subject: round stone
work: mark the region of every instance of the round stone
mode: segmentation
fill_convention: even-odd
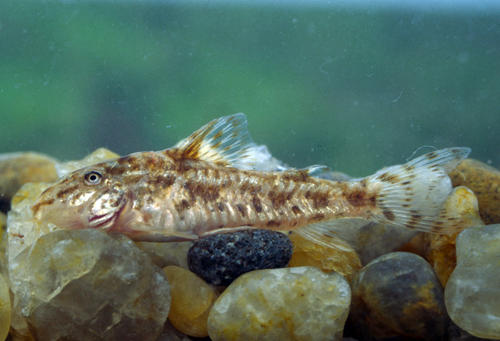
[[[380,257],[367,264],[361,271],[356,274],[352,286],[353,293],[350,320],[350,326],[355,336],[361,338],[373,337],[380,339],[395,337],[419,338],[429,340],[441,340],[445,336],[449,320],[446,314],[442,288],[431,267],[423,258],[414,254],[403,252],[393,252]]]
[[[208,336],[207,325],[208,314],[213,303],[217,297],[217,293],[214,287],[206,283],[200,278],[190,271],[177,266],[168,266],[163,269],[170,285],[171,291],[171,306],[168,318],[171,324],[179,331],[187,335],[197,337],[204,337]]]
[[[264,341],[287,340],[308,341],[325,340],[341,340],[344,324],[348,314],[351,294],[349,285],[343,276],[333,272],[328,274],[314,267],[297,267],[291,268],[260,270],[247,273],[235,280],[221,295],[214,304],[210,312],[208,320],[208,330],[210,338],[215,341],[232,340]]]
[[[290,238],[293,244],[293,253],[289,265],[290,267],[305,266],[314,266],[328,272],[334,271],[339,273],[346,277],[346,279],[351,280],[353,274],[361,269],[361,263],[359,257],[354,249],[347,243],[337,238],[331,237],[329,241],[334,244],[340,246],[339,248],[333,248],[318,244],[295,233],[291,233]]]
[[[0,273],[0,340],[6,340],[10,327],[11,317],[11,309],[9,289],[5,279]]]
[[[470,228],[463,231],[457,238],[457,265],[450,277],[446,286],[445,293],[446,306],[451,319],[461,328],[475,336],[490,339],[500,339],[500,224]]]
[[[160,335],[168,314],[170,303],[170,296],[168,283],[161,269],[152,264],[151,260],[127,238],[119,235],[113,237],[101,231],[93,229],[58,231],[43,235],[33,245],[22,252],[9,263],[10,279],[14,296],[14,308],[17,314],[25,318],[37,340],[100,340],[104,339],[113,340],[131,339],[154,340]]]
[[[292,252],[292,245],[289,239],[285,234],[278,232],[266,230],[253,230],[248,230],[240,231],[229,233],[222,233],[206,237],[195,242],[188,252],[188,261],[189,269],[209,283],[216,285],[228,285],[235,279],[244,273],[259,269],[277,268],[286,266],[290,259]]]

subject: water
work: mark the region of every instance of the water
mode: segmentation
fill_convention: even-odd
[[[367,175],[385,165],[404,162],[414,154],[449,146],[469,146],[473,149],[472,157],[500,167],[500,11],[497,6],[476,6],[471,10],[459,10],[451,5],[433,6],[397,6],[388,1],[378,7],[358,1],[352,8],[345,2],[322,2],[317,6],[302,6],[303,2],[260,2],[252,6],[228,1],[154,2],[56,2],[6,1],[0,3],[0,152],[35,150],[63,159],[78,159],[102,145],[120,154],[166,148],[215,117],[243,111],[248,115],[250,131],[257,143],[267,145],[275,156],[294,166],[303,167],[312,164],[324,164],[356,176]]]

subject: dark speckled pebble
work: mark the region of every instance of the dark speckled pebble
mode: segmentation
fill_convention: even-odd
[[[237,232],[217,234],[196,241],[190,249],[188,253],[188,262],[190,270],[195,273],[209,283],[216,285],[226,286],[242,274],[253,270],[275,268],[283,267],[287,265],[292,255],[292,244],[289,239],[285,234],[278,232],[266,230],[246,230]]]
[[[406,340],[410,339],[431,340],[441,340],[446,339],[446,332],[449,322],[444,303],[443,290],[431,266],[422,258],[414,254],[402,252],[393,252],[380,257],[367,264],[355,277],[352,284],[352,295],[350,320],[347,330],[353,332],[354,336],[362,340]]]

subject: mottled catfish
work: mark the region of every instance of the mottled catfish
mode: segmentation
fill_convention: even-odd
[[[342,229],[338,222],[358,218],[399,225],[423,231],[444,232],[460,226],[459,218],[447,215],[441,208],[451,190],[451,183],[447,173],[469,154],[469,148],[451,148],[439,150],[421,156],[405,164],[385,168],[370,176],[356,180],[339,182],[322,179],[314,176],[322,167],[316,166],[301,170],[285,169],[278,165],[266,168],[271,157],[267,150],[253,143],[247,131],[245,114],[236,114],[212,121],[170,149],[154,152],[139,152],[78,170],[61,179],[43,193],[32,209],[35,219],[69,229],[95,228],[124,234],[135,240],[161,241],[192,240],[208,234],[233,231],[241,226],[286,231],[292,230],[321,243],[323,235]]]

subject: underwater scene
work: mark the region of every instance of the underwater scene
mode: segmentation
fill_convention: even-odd
[[[224,340],[500,340],[500,1],[285,0],[29,1],[0,1],[0,340],[149,340],[153,341]]]

